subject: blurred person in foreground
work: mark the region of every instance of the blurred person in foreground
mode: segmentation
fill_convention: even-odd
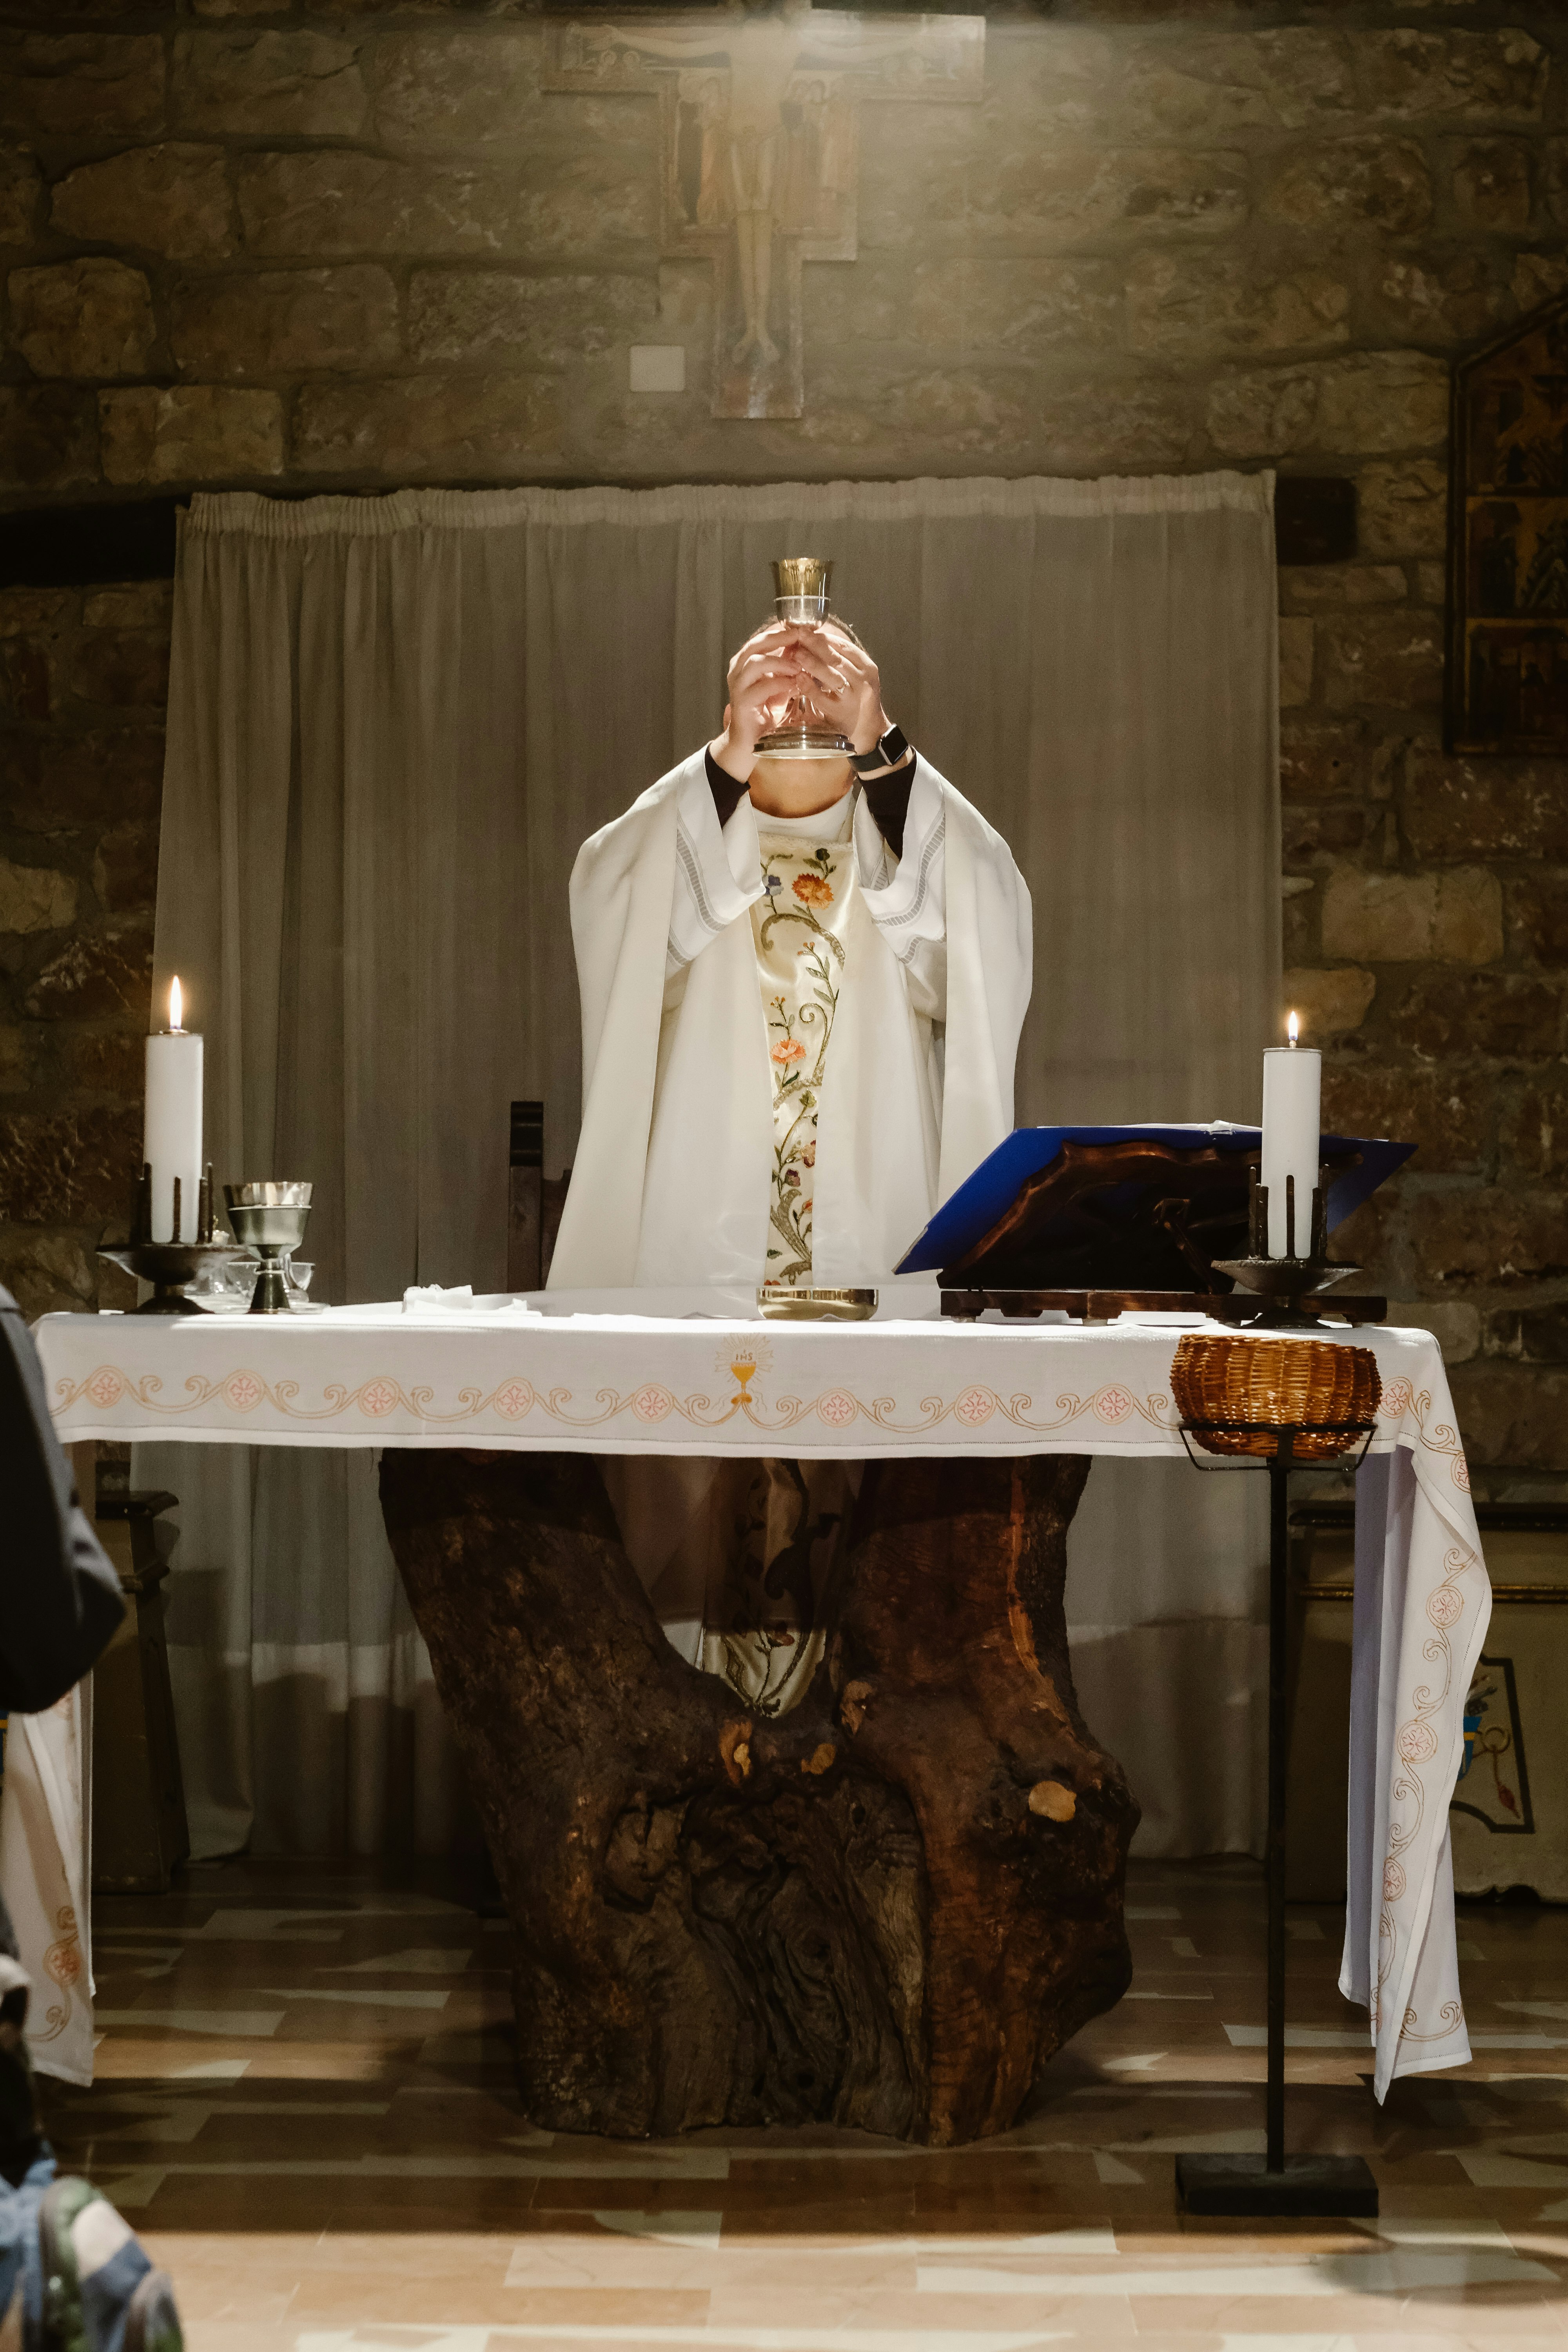
[[[5,1500],[0,1557],[0,1715],[41,1713],[54,1706],[89,1671],[124,1614],[118,1578],[80,1506],[67,1459],[52,1427],[39,1360],[16,1300],[0,1286],[0,1493]],[[40,2129],[24,2034],[30,1985],[4,1902],[0,1897],[0,2174],[16,2188],[47,2148]]]

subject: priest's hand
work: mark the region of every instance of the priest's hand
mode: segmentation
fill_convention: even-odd
[[[821,623],[798,625],[793,654],[804,667],[809,701],[824,721],[848,738],[857,754],[870,752],[890,726],[882,703],[879,668],[866,648],[832,619]]]
[[[781,723],[791,698],[809,690],[810,680],[798,646],[802,633],[795,625],[775,620],[757,631],[742,645],[731,662],[727,677],[728,698],[723,731],[708,747],[717,765],[742,784],[749,781],[754,762],[756,740]]]

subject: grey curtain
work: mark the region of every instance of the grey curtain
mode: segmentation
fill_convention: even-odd
[[[1021,1120],[1257,1116],[1261,1050],[1277,1025],[1279,961],[1275,603],[1270,476],[449,494],[274,503],[247,494],[196,498],[182,530],[156,938],[157,986],[177,971],[208,1047],[208,1148],[221,1176],[310,1176],[317,1187],[308,1247],[327,1300],[392,1297],[413,1280],[501,1286],[507,1104],[542,1095],[554,1168],[572,1159],[580,1070],[565,886],[579,842],[718,725],[726,656],[768,610],[770,557],[804,547],[836,559],[835,598],[880,660],[889,710],[1009,839],[1035,894],[1037,976],[1018,1070]],[[170,1633],[198,1850],[356,1851],[446,1843],[458,1798],[426,1665],[384,1549],[366,1456],[163,1447],[142,1467],[183,1497]],[[1164,1791],[1150,1849],[1190,1852],[1249,1843],[1258,1544],[1235,1487],[1155,1465],[1093,1474],[1070,1585],[1089,1714],[1139,1780]],[[1203,1732],[1193,1718],[1194,1674],[1209,1685]]]

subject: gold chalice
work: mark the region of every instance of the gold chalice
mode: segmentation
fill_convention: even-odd
[[[792,696],[778,728],[757,740],[754,749],[759,758],[816,759],[851,756],[854,745],[817,710],[808,696]],[[776,617],[784,622],[820,624],[828,617],[832,561],[803,556],[776,560],[771,564],[775,586],[774,607]]]

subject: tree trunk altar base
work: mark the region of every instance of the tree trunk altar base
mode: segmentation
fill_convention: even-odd
[[[1007,2129],[1056,2049],[1123,1993],[1131,1972],[1122,1913],[1126,1850],[1139,1814],[1121,1769],[1085,1728],[1073,1695],[1062,1609],[1066,1533],[1089,1470],[1084,1456],[874,1461],[867,1465],[816,1675],[792,1713],[766,1718],[671,1648],[626,1556],[596,1465],[582,1454],[388,1449],[380,1472],[385,1524],[484,1825],[513,1931],[518,2082],[527,2114],[545,2128],[622,2137],[825,2121],[941,2147]]]

